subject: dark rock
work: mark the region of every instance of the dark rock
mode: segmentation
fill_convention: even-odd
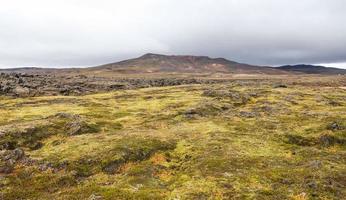
[[[17,143],[13,141],[11,141],[3,143],[0,147],[0,149],[7,150],[13,150],[17,147]]]
[[[345,128],[345,127],[336,122],[334,122],[330,124],[327,126],[328,131],[329,130],[336,131],[340,130],[344,130]]]
[[[288,86],[284,84],[276,84],[272,87],[275,88],[288,88]]]
[[[120,84],[113,84],[109,86],[109,89],[113,90],[126,89],[127,87],[127,85],[123,83],[118,83]]]

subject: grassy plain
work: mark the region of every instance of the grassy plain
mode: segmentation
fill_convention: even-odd
[[[0,97],[0,123],[1,143],[25,150],[25,159],[16,161],[11,172],[1,175],[0,184],[3,199],[258,199],[345,199],[346,193],[346,90],[337,86],[324,87],[291,83],[277,84],[278,80],[253,80],[243,81],[240,80],[228,83],[207,85],[189,85],[128,90],[80,96],[48,96],[24,98]]]

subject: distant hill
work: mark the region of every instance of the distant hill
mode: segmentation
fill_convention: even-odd
[[[0,69],[0,73],[13,73],[11,72],[18,73],[29,73],[36,74],[49,73],[53,73],[57,71],[59,71],[62,69],[52,68],[48,68],[30,67],[22,67],[20,68],[14,68]]]
[[[287,65],[279,67],[277,68],[288,72],[299,72],[307,74],[318,74],[333,75],[342,74],[346,74],[346,70],[344,69],[335,68],[320,66],[310,65],[301,64],[297,65]]]
[[[123,73],[224,73],[247,74],[287,74],[287,72],[277,69],[269,67],[264,67],[245,64],[232,61],[222,58],[212,58],[205,56],[194,56],[186,55],[188,56],[165,55],[155,54],[149,53],[137,58],[114,63],[106,64],[101,66],[89,68],[87,70],[104,72],[105,71]]]
[[[149,53],[137,58],[102,65],[94,67],[84,68],[66,68],[62,69],[56,68],[40,68],[36,67],[26,68],[0,69],[0,73],[2,72],[9,73],[13,72],[20,73],[43,74],[70,74],[79,75],[84,74],[89,75],[110,76],[126,74],[137,74],[135,75],[160,73],[163,74],[182,74],[186,73],[207,74],[215,74],[219,73],[228,74],[265,74],[269,75],[310,74],[323,74],[327,75],[346,74],[346,70],[342,69],[310,65],[287,65],[279,67],[273,67],[259,66],[240,63],[222,58],[212,58],[205,56],[179,55],[165,55]]]

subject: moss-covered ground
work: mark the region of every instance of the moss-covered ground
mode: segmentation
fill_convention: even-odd
[[[14,148],[20,148],[24,150],[26,157],[36,162],[17,162],[10,173],[0,174],[1,199],[175,199],[293,199],[297,200],[312,199],[346,199],[346,90],[342,88],[292,85],[275,85],[269,81],[234,83],[209,85],[193,85],[139,89],[81,96],[50,96],[26,98],[16,98],[0,97],[0,132],[6,133],[1,142],[12,142]],[[73,125],[76,118],[79,124]],[[73,134],[67,134],[72,129]]]

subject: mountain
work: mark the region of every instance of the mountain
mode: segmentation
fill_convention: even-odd
[[[137,58],[114,63],[107,64],[95,67],[89,68],[87,70],[98,72],[105,72],[103,71],[122,73],[191,73],[224,73],[247,74],[287,74],[287,72],[277,69],[269,67],[264,67],[245,64],[232,61],[222,58],[212,58],[205,56],[189,56],[165,55],[155,54],[149,53]]]
[[[269,75],[310,74],[323,74],[327,75],[346,74],[346,69],[330,68],[321,66],[307,65],[287,65],[279,67],[273,67],[259,66],[240,63],[222,58],[212,58],[205,56],[177,55],[165,55],[149,53],[140,57],[94,67],[84,68],[66,68],[62,69],[56,68],[24,68],[4,69],[0,69],[0,72],[8,73],[15,72],[19,73],[42,74],[58,74],[89,75],[110,76],[126,74],[134,74],[138,75],[145,74],[153,74],[157,73],[164,74],[183,74],[187,73],[204,74],[214,74],[218,73],[231,74],[265,74]]]
[[[344,69],[335,68],[320,66],[310,65],[301,64],[297,65],[287,65],[279,67],[277,68],[288,72],[299,72],[307,74],[318,74],[333,75],[342,74],[346,74],[346,70]]]

